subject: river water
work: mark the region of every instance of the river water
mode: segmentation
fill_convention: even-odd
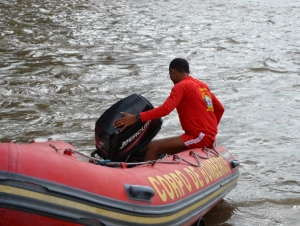
[[[162,1],[146,0],[67,0],[61,1],[47,0],[0,0],[0,143],[14,140],[19,143],[27,142],[32,139],[41,140],[51,137],[69,142],[85,153],[94,149],[94,125],[99,116],[115,102],[133,93],[141,94],[155,106],[160,105],[168,95],[173,85],[168,76],[168,64],[174,57],[183,57],[189,61],[192,75],[206,82],[222,102],[226,110],[219,127],[217,143],[229,149],[241,162],[241,174],[238,185],[226,198],[205,216],[207,225],[246,225],[299,225],[300,219],[300,92],[300,0],[235,0],[231,1],[219,0],[166,0]],[[173,112],[165,118],[163,126],[156,138],[182,134],[177,112]]]

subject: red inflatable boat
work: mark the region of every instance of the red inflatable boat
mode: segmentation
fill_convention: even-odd
[[[236,186],[239,175],[238,162],[232,154],[221,146],[217,146],[212,149],[193,149],[178,154],[154,161],[142,162],[132,160],[128,161],[128,156],[133,155],[139,151],[131,151],[140,144],[142,148],[148,142],[141,140],[149,136],[150,141],[157,132],[155,125],[159,126],[161,121],[154,122],[151,136],[151,125],[134,128],[128,128],[129,134],[122,136],[115,132],[110,133],[100,124],[102,115],[96,124],[96,141],[97,153],[103,157],[98,159],[95,153],[91,156],[85,156],[71,145],[61,141],[32,142],[27,144],[5,143],[0,144],[0,226],[62,225],[67,226],[86,225],[191,225],[196,222],[200,225],[199,219],[221,200],[229,192]],[[127,159],[123,160],[126,155]]]

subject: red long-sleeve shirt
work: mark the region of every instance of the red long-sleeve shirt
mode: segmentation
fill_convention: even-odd
[[[186,76],[178,83],[174,85],[169,96],[164,103],[160,106],[148,111],[140,113],[141,120],[144,122],[150,120],[162,117],[167,115],[176,108],[178,113],[182,128],[185,132],[187,134],[198,136],[200,132],[214,136],[217,134],[217,127],[224,111],[224,107],[214,94],[210,92],[210,90],[207,85],[203,82],[190,76]]]

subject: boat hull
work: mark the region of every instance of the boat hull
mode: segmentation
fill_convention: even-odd
[[[218,146],[217,149],[220,155],[210,154],[208,159],[199,159],[200,166],[194,166],[198,163],[194,153],[198,156],[207,157],[207,152],[201,149],[196,149],[178,154],[176,160],[172,155],[154,164],[147,164],[129,168],[124,164],[120,167],[108,167],[89,163],[70,150],[76,150],[70,144],[60,141],[39,142],[24,144],[0,144],[0,225],[30,225],[34,222],[39,225],[155,225],[190,225],[205,214],[229,193],[237,184],[239,173],[238,167],[233,164],[235,157],[225,148]]]

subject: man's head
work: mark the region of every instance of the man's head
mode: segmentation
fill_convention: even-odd
[[[174,58],[170,63],[169,67],[169,71],[170,77],[174,84],[175,84],[181,81],[183,77],[188,76],[190,72],[189,69],[189,65],[187,61],[185,59],[181,58]]]
[[[190,73],[189,69],[189,65],[187,61],[185,59],[181,58],[176,58],[174,59],[170,62],[169,69],[176,69],[178,72],[183,73],[189,74]]]

